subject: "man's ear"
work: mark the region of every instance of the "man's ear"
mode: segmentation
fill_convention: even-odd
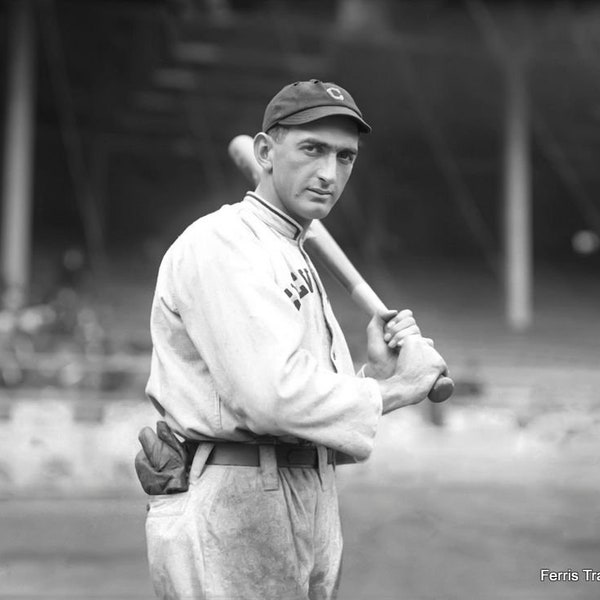
[[[272,155],[274,142],[271,136],[263,132],[259,132],[254,138],[254,153],[256,160],[264,171],[271,173],[273,169]]]

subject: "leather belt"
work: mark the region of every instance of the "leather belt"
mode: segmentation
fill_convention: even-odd
[[[207,460],[205,464],[214,465],[245,466],[259,467],[260,463],[259,454],[259,445],[230,442],[217,442]],[[318,463],[317,449],[313,446],[305,446],[294,444],[285,444],[273,444],[277,461],[277,466],[281,468],[318,468]],[[327,464],[335,464],[335,451],[327,448]]]

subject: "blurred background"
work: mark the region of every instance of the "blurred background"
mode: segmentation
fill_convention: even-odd
[[[145,558],[144,532],[145,500],[133,471],[138,429],[158,419],[143,396],[151,349],[148,323],[155,276],[163,252],[188,223],[224,204],[238,201],[249,186],[227,156],[227,144],[237,134],[258,132],[266,103],[286,83],[315,77],[348,88],[374,130],[365,136],[351,182],[326,225],[388,305],[413,308],[424,334],[435,338],[457,384],[455,397],[440,407],[427,402],[383,420],[373,458],[363,465],[338,468],[346,544],[342,599],[597,599],[599,582],[585,581],[584,569],[600,570],[600,311],[600,6],[591,1],[367,0],[6,0],[0,3],[1,210],[0,215],[0,598],[151,598]],[[322,274],[358,366],[364,359],[366,319],[326,273]],[[579,572],[579,582],[540,582],[540,569]]]

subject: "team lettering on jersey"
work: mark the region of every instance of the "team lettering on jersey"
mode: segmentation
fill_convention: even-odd
[[[292,280],[288,287],[283,290],[292,301],[297,310],[300,310],[301,306],[301,299],[310,293],[314,293],[314,284],[308,268],[298,269],[297,273],[292,272],[290,273]]]

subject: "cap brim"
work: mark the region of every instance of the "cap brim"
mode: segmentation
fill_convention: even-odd
[[[330,116],[346,116],[351,118],[357,123],[359,131],[366,133],[370,133],[372,129],[354,110],[341,106],[319,106],[302,110],[279,121],[278,124],[285,125],[299,125],[308,123],[323,118]]]

